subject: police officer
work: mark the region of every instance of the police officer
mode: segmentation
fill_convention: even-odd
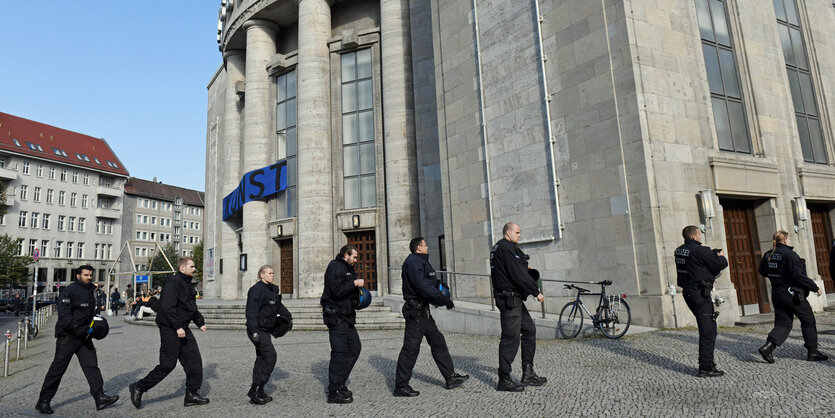
[[[688,307],[696,318],[699,332],[699,367],[698,376],[703,377],[716,377],[724,375],[723,371],[717,369],[714,360],[714,352],[717,329],[713,303],[710,296],[716,276],[728,266],[724,251],[711,249],[701,244],[702,234],[698,227],[690,225],[685,227],[681,232],[685,243],[675,250],[675,259],[677,271],[677,285],[683,289],[683,297]]]
[[[806,298],[811,290],[819,296],[823,293],[815,282],[807,277],[805,261],[794,252],[787,231],[780,230],[773,235],[773,248],[764,254],[758,270],[761,275],[769,278],[772,284],[772,300],[774,307],[775,324],[768,336],[765,344],[757,350],[767,363],[774,363],[772,352],[786,340],[792,328],[794,315],[800,320],[804,344],[807,349],[807,361],[823,361],[829,358],[817,350],[818,343],[817,338],[816,321],[810,305]]]
[[[359,356],[361,349],[361,343],[355,327],[355,317],[354,298],[357,292],[357,288],[364,286],[364,280],[357,278],[354,268],[357,258],[358,252],[356,247],[352,245],[345,245],[340,250],[335,259],[328,264],[324,277],[324,289],[320,302],[323,308],[323,321],[328,328],[331,350],[327,403],[349,403],[353,401],[352,393],[345,384]]]
[[[62,289],[58,301],[58,319],[55,330],[57,340],[54,359],[47,372],[36,406],[37,411],[44,414],[51,414],[55,411],[49,406],[51,400],[57,392],[61,380],[73,356],[77,357],[90,388],[90,392],[94,398],[97,410],[100,410],[116,402],[120,397],[106,395],[103,390],[103,380],[97,362],[97,356],[92,340],[88,334],[93,317],[98,313],[94,291],[95,287],[91,282],[95,269],[89,265],[81,265],[77,271],[76,281]]]
[[[178,261],[178,272],[167,278],[164,284],[156,320],[160,335],[160,363],[142,379],[135,383],[129,385],[132,403],[136,408],[140,408],[142,394],[152,388],[164,379],[175,367],[178,359],[186,374],[186,393],[184,399],[184,406],[206,405],[210,399],[200,396],[197,392],[201,386],[203,377],[202,360],[196,340],[188,324],[193,321],[205,334],[206,326],[202,314],[198,311],[195,298],[197,293],[191,282],[196,269],[192,257],[180,257]]]
[[[274,278],[274,269],[267,264],[258,269],[258,281],[248,291],[246,310],[246,325],[248,337],[255,347],[256,358],[253,370],[252,385],[248,393],[251,403],[262,405],[274,400],[263,391],[276,364],[277,355],[271,339],[271,332],[276,325],[276,318],[278,314],[291,321],[293,316],[281,302],[281,296],[279,287],[273,284]]]
[[[429,309],[429,303],[454,309],[453,301],[442,294],[438,287],[438,278],[428,259],[428,246],[422,237],[415,237],[409,244],[410,254],[406,259],[402,267],[402,287],[405,303],[402,309],[405,320],[405,332],[403,345],[397,363],[394,396],[401,397],[419,396],[419,392],[411,388],[409,384],[424,335],[430,346],[433,358],[445,379],[447,390],[461,386],[470,376],[454,373],[454,367],[444,337],[438,329]]]
[[[490,255],[491,277],[496,304],[500,311],[501,337],[499,348],[499,379],[495,390],[516,392],[523,391],[525,386],[541,386],[548,380],[535,374],[533,364],[536,346],[536,330],[535,325],[526,307],[522,302],[528,295],[535,296],[539,302],[543,302],[545,298],[528,272],[528,257],[517,245],[521,237],[520,228],[516,223],[510,222],[503,226],[503,238],[492,247]],[[521,341],[523,376],[519,384],[515,382],[510,377],[511,367],[520,345]]]

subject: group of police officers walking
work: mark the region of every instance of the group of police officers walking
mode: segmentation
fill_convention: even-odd
[[[512,222],[503,226],[503,237],[490,250],[491,281],[501,324],[497,391],[522,392],[526,386],[542,386],[548,380],[536,374],[533,367],[536,345],[536,327],[524,303],[529,295],[541,302],[545,299],[537,284],[539,273],[528,265],[529,257],[518,246],[521,235],[519,226]],[[434,360],[449,390],[461,386],[468,380],[469,375],[456,373],[447,345],[432,316],[429,305],[453,309],[455,305],[428,259],[428,245],[422,237],[415,237],[409,244],[410,253],[402,267],[403,313],[405,324],[403,345],[397,360],[394,397],[411,397],[420,395],[409,384],[423,338],[427,340]],[[193,258],[183,257],[178,260],[178,271],[165,281],[156,320],[160,334],[160,363],[144,378],[129,386],[131,402],[140,409],[142,395],[166,377],[180,361],[186,374],[186,392],[184,406],[206,405],[210,400],[197,394],[202,382],[202,359],[189,323],[206,332],[205,320],[197,308],[192,277],[195,270]],[[79,268],[75,282],[63,289],[59,297],[55,356],[45,378],[36,407],[40,413],[51,414],[50,402],[73,355],[77,356],[98,410],[116,402],[120,397],[106,395],[92,340],[107,336],[107,322],[98,315],[92,281],[93,267],[85,265]],[[361,352],[361,342],[356,329],[356,311],[370,296],[354,269],[358,253],[354,245],[345,245],[329,264],[324,275],[324,290],[320,301],[331,348],[327,392],[327,403],[351,403],[354,395],[345,384]],[[811,291],[821,295],[821,290],[806,274],[805,263],[792,249],[787,232],[779,230],[773,237],[773,249],[765,253],[758,272],[772,281],[772,298],[775,309],[775,326],[759,352],[767,363],[774,363],[772,352],[785,341],[791,329],[794,315],[799,318],[809,361],[821,361],[829,358],[817,350],[817,334],[814,316],[806,298]],[[684,244],[676,249],[677,283],[682,289],[686,304],[695,316],[699,331],[698,375],[704,377],[723,376],[714,361],[717,316],[711,296],[715,278],[729,265],[724,252],[701,245],[701,232],[697,226],[686,226],[682,232]],[[258,281],[249,289],[246,307],[246,330],[256,352],[251,388],[247,394],[253,404],[263,405],[273,400],[263,389],[275,367],[277,355],[271,337],[279,337],[292,328],[292,315],[282,303],[280,288],[273,283],[275,273],[271,266],[265,265],[258,270]],[[511,366],[521,345],[522,377],[516,382],[511,376]]]

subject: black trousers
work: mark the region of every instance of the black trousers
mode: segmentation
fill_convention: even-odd
[[[699,290],[695,289],[685,289],[683,292],[684,299],[689,309],[695,316],[699,332],[699,353],[698,358],[700,370],[711,370],[715,367],[714,356],[715,343],[717,334],[717,326],[714,317],[714,307],[711,298],[702,296]]]
[[[357,332],[354,325],[342,320],[339,324],[328,326],[331,351],[331,356],[329,364],[329,377],[328,392],[334,392],[342,387],[347,380],[361,352],[361,343]]]
[[[90,388],[90,394],[97,399],[103,392],[103,380],[97,362],[97,355],[92,341],[72,336],[64,336],[56,339],[56,349],[53,361],[48,370],[39,396],[39,400],[51,400],[57,392],[62,378],[68,367],[73,355],[77,357]]]
[[[496,296],[496,304],[500,312],[501,336],[499,347],[499,372],[506,375],[510,375],[512,365],[521,342],[522,364],[533,364],[536,347],[536,330],[535,325],[526,307],[520,297]]]
[[[202,360],[196,340],[190,329],[185,328],[186,336],[178,339],[176,330],[168,327],[160,327],[160,345],[159,364],[145,377],[137,383],[137,389],[142,392],[148,391],[164,379],[176,366],[178,359],[186,374],[186,388],[188,392],[196,393],[200,388],[203,380]]]
[[[273,371],[277,360],[277,355],[269,333],[260,330],[258,331],[259,339],[259,344],[255,346],[256,358],[253,369],[253,374],[252,383],[256,385],[263,386],[268,382],[269,378]]]
[[[454,366],[444,337],[438,329],[434,320],[429,312],[428,307],[424,309],[415,308],[407,302],[403,307],[402,311],[405,318],[405,331],[403,343],[398,359],[396,371],[395,388],[402,388],[408,385],[418,356],[423,338],[425,337],[430,346],[432,356],[439,370],[446,379],[454,373]]]
[[[808,349],[816,349],[818,345],[818,340],[816,326],[816,321],[811,307],[806,298],[802,298],[799,303],[795,303],[792,295],[789,294],[787,289],[783,288],[772,288],[772,300],[774,307],[775,323],[774,327],[767,337],[768,341],[773,343],[778,346],[783,344],[787,338],[793,326],[793,320],[795,315],[800,320],[801,326],[801,330],[804,340],[804,346]]]

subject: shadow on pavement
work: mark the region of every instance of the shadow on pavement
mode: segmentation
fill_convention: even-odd
[[[311,372],[315,378],[319,381],[323,388],[323,392],[327,393],[327,389],[329,381],[329,376],[328,372],[329,368],[329,360],[324,360],[313,364],[311,367]]]
[[[624,357],[640,361],[652,366],[659,367],[688,376],[694,376],[696,373],[696,367],[686,365],[661,355],[645,351],[631,346],[631,342],[627,340],[613,340],[605,338],[591,339],[580,340],[583,344],[606,350]]]
[[[456,369],[470,375],[472,378],[481,382],[488,386],[495,387],[498,377],[498,364],[494,367],[484,365],[477,362],[477,358],[465,356],[453,355],[454,364],[467,364],[467,367],[456,367]]]

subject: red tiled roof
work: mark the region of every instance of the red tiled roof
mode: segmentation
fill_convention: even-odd
[[[129,173],[104,139],[100,139],[4,113],[0,112],[0,150],[33,156],[71,165],[103,171],[118,175],[129,176]]]
[[[125,185],[125,193],[128,194],[157,199],[166,201],[173,202],[177,196],[182,198],[184,204],[203,207],[204,205],[204,193],[194,190],[141,179],[134,177],[130,177]]]

